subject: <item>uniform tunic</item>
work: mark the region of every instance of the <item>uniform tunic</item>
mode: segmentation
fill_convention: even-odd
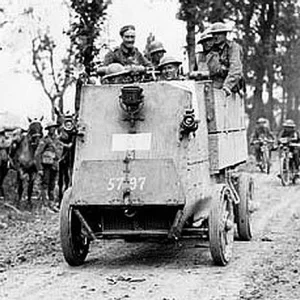
[[[207,55],[207,62],[210,74],[214,82],[214,86],[217,88],[227,87],[231,90],[238,85],[243,76],[242,53],[242,49],[240,45],[233,41],[227,41],[219,46],[213,48]]]
[[[45,152],[49,152],[53,153],[54,158],[52,164],[50,164],[52,169],[57,170],[58,170],[58,164],[59,160],[61,157],[63,149],[63,143],[59,140],[57,136],[51,137],[48,134],[46,137],[41,140],[36,151],[35,155],[37,159],[39,166],[39,170],[42,163],[43,165],[43,155]]]
[[[145,67],[151,67],[151,62],[147,60],[139,50],[135,47],[131,49],[126,48],[122,43],[119,48],[118,46],[115,50],[114,50],[107,53],[104,59],[104,65],[106,66],[112,63],[119,63],[124,66],[129,65],[141,65]]]

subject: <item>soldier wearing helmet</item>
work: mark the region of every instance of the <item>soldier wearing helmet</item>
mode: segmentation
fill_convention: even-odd
[[[250,146],[251,144],[254,148],[254,152],[256,159],[256,161],[258,165],[260,164],[262,159],[261,146],[262,142],[267,141],[270,145],[274,143],[275,139],[273,135],[270,130],[269,125],[268,119],[264,118],[265,117],[261,117],[257,119],[255,129],[251,136],[250,141]]]
[[[233,30],[227,25],[221,22],[217,22],[212,24],[208,30],[208,33],[212,34],[214,44],[212,48],[213,55],[211,56],[215,59],[207,59],[210,74],[216,88],[222,88],[228,97],[232,92],[244,92],[245,87],[243,73],[242,56],[242,50],[241,46],[234,41],[227,40],[227,33]],[[216,54],[218,57],[216,60]]]
[[[211,50],[213,46],[213,35],[206,30],[202,32],[197,43],[198,44],[200,44],[202,48],[200,50],[197,54],[197,59],[196,57],[197,63],[197,68],[196,66],[197,71],[192,73],[191,76],[199,77],[199,79],[203,78],[204,77],[209,77],[209,72],[207,60],[210,53],[212,53]]]
[[[107,66],[113,63],[118,63],[124,66],[139,65],[145,67],[151,67],[151,64],[135,46],[134,48],[135,38],[135,27],[132,25],[125,25],[120,30],[120,35],[122,39],[121,45],[114,50],[107,53],[104,59],[104,65]]]
[[[281,145],[282,143],[282,139],[286,139],[289,141],[288,142],[300,144],[300,135],[298,131],[296,130],[296,126],[295,122],[291,119],[288,119],[283,122],[282,127],[283,127],[281,131],[279,132],[278,137],[278,144]],[[296,167],[296,171],[299,172],[299,149],[298,147],[290,146],[290,150],[293,154],[293,158],[295,162]]]
[[[59,165],[59,161],[62,155],[63,147],[69,147],[72,145],[67,145],[60,141],[57,134],[57,130],[59,126],[56,122],[49,122],[44,129],[48,131],[46,136],[41,139],[35,153],[35,158],[37,163],[37,167],[41,176],[41,196],[43,203],[48,205],[51,209],[56,210],[54,191],[58,172]],[[49,202],[46,201],[47,195]]]
[[[158,68],[160,61],[163,57],[166,52],[162,43],[158,41],[154,41],[149,45],[149,49],[148,51],[151,63],[155,69],[159,69]]]
[[[167,56],[162,58],[160,63],[158,67],[159,71],[161,71],[161,80],[172,80],[181,79],[180,76],[179,71],[179,67],[181,64],[181,62],[173,57],[169,56]]]

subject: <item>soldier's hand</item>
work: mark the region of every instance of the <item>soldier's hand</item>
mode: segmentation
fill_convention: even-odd
[[[38,175],[42,177],[44,173],[44,171],[43,170],[39,170],[38,173]]]
[[[232,94],[230,89],[228,87],[224,86],[222,89],[224,92],[226,96],[227,97],[228,97]]]
[[[140,73],[145,72],[145,67],[140,65],[128,65],[130,66],[126,66],[125,69],[130,71],[134,73]]]

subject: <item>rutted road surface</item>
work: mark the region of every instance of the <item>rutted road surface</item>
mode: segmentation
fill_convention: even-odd
[[[203,300],[240,299],[300,299],[300,184],[289,187],[282,187],[275,171],[268,175],[257,173],[253,173],[256,184],[256,200],[260,209],[253,215],[254,239],[250,242],[235,242],[232,262],[226,267],[217,267],[212,264],[208,244],[193,240],[184,241],[179,245],[158,243],[126,243],[122,241],[100,241],[92,245],[87,261],[82,267],[70,268],[63,260],[58,241],[58,215],[48,213],[38,219],[26,220],[15,229],[11,226],[0,230],[0,299],[40,299],[55,299],[72,300],[83,299],[138,300],[142,299],[173,300],[199,299]]]

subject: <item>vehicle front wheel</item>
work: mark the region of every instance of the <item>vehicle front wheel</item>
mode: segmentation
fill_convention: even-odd
[[[78,218],[74,211],[74,208],[70,205],[71,195],[71,187],[65,191],[61,205],[60,214],[60,233],[61,245],[64,257],[67,263],[71,266],[77,266],[82,265],[88,253],[90,240],[84,235],[82,226],[81,222]]]
[[[282,156],[280,159],[280,176],[281,182],[283,186],[287,186],[291,183],[290,181],[291,177],[290,170],[289,162],[289,158],[285,156]]]

